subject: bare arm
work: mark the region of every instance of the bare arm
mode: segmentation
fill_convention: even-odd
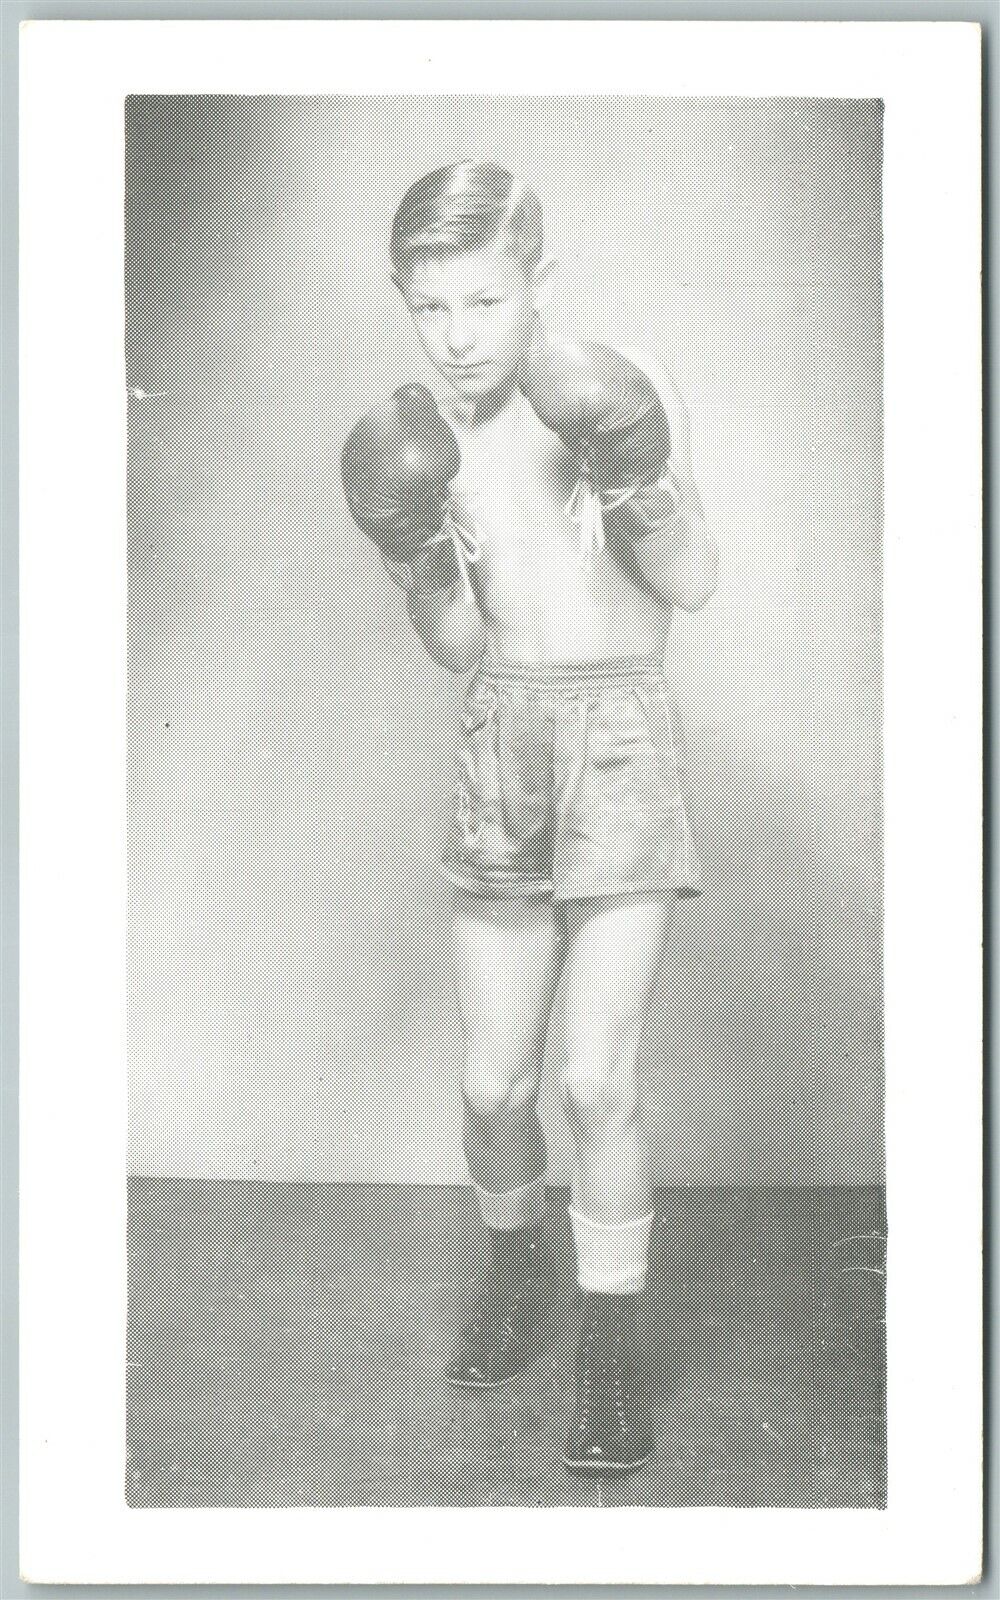
[[[407,611],[414,628],[431,657],[441,666],[457,674],[465,673],[478,663],[486,648],[486,628],[478,605],[467,600],[453,543],[446,541],[422,552],[415,561],[397,562],[383,554],[382,560],[391,578],[406,594]]]
[[[671,505],[669,497],[655,491],[640,491],[626,519],[634,559],[643,577],[665,601],[690,612],[701,608],[714,592],[718,576],[718,550],[707,526],[692,468],[689,414],[670,376],[645,353],[628,349],[622,353],[646,374],[656,389],[667,416],[671,439],[669,469],[676,491],[676,504]]]

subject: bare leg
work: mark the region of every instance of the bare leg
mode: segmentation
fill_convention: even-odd
[[[500,900],[458,891],[453,910],[454,955],[459,1007],[466,1046],[462,1081],[465,1150],[471,1176],[484,1190],[507,1191],[534,1181],[545,1171],[545,1142],[536,1107],[548,1026],[565,943],[563,930],[549,900]]]
[[[672,920],[674,895],[607,896],[567,906],[567,1056],[560,1089],[577,1147],[571,1210],[579,1282],[583,1293],[583,1317],[577,1361],[577,1401],[563,1461],[572,1471],[629,1471],[647,1461],[653,1450],[653,1438],[640,1394],[640,1308],[646,1281],[651,1214],[651,1185],[636,1066],[641,1033]]]
[[[673,895],[611,896],[566,904],[565,913],[569,942],[566,960],[566,1062],[561,1084],[563,1102],[575,1139],[577,1156],[572,1189],[574,1207],[595,1222],[615,1226],[650,1214],[651,1186],[647,1145],[642,1122],[636,1065],[641,1033],[673,919]]]
[[[488,1239],[487,1277],[471,1317],[460,1334],[447,1369],[448,1381],[463,1387],[490,1388],[502,1383],[529,1360],[532,1343],[551,1283],[550,1264],[544,1238],[546,1145],[536,1108],[548,1024],[565,941],[549,901],[496,901],[459,893],[454,909],[455,969],[467,1052],[462,1077],[465,1149]]]

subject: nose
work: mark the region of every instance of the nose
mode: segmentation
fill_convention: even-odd
[[[474,342],[474,332],[466,318],[456,316],[452,318],[448,328],[447,337],[447,346],[449,355],[456,359],[464,358],[471,350]]]

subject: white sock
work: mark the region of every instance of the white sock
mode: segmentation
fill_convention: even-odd
[[[571,1204],[569,1210],[576,1249],[579,1285],[584,1291],[611,1294],[641,1293],[646,1284],[650,1233],[654,1215],[618,1224],[604,1224],[596,1222],[577,1211]]]
[[[500,1231],[509,1231],[541,1222],[545,1212],[545,1183],[543,1175],[525,1185],[507,1191],[492,1191],[484,1189],[477,1184],[473,1183],[483,1221],[488,1228]]]

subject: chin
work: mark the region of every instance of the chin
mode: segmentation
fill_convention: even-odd
[[[485,399],[509,390],[513,382],[513,376],[491,366],[482,372],[463,376],[455,374],[449,374],[450,381],[458,393],[470,398]]]

